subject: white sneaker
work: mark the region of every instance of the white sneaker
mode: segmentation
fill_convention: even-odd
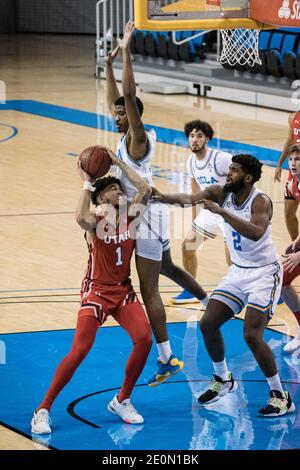
[[[41,409],[37,411],[39,412],[34,412],[34,414],[31,423],[31,432],[35,434],[50,434],[51,432],[51,428],[50,426],[52,423],[47,409]]]
[[[130,401],[130,399],[127,399],[120,403],[119,402],[116,395],[110,402],[107,407],[110,412],[119,416],[120,416],[123,421],[130,424],[140,424],[144,422],[144,419],[137,411],[133,406]]]
[[[300,336],[299,338],[298,335],[295,338],[290,341],[284,346],[283,350],[288,353],[292,353],[298,349],[300,348]]]

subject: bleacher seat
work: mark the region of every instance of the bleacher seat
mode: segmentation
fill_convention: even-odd
[[[166,60],[169,58],[168,55],[168,43],[170,39],[170,33],[166,32],[159,32],[157,35],[157,50],[158,56]]]
[[[192,62],[196,54],[195,47],[192,42],[192,40],[189,40],[189,41],[179,45],[178,53],[179,57],[179,59],[185,62]],[[181,41],[185,39],[187,39],[191,37],[195,34],[194,31],[185,31],[180,34],[180,38],[176,38]]]
[[[284,75],[289,78],[289,79],[294,80],[300,77],[297,76],[296,69],[296,59],[299,54],[300,57],[300,42],[299,40],[298,45],[296,52],[289,51],[291,52],[286,52],[283,57],[282,66]]]
[[[202,35],[191,39],[183,44],[179,45],[179,59],[185,62],[192,62],[198,58],[203,60],[205,58],[204,49],[204,41],[205,35]],[[190,38],[200,32],[198,31],[185,31],[180,34],[180,39],[181,41],[185,39]]]
[[[300,55],[297,55],[296,58],[295,64],[296,78],[299,79],[300,79]]]
[[[177,61],[181,60],[185,62],[192,62],[197,58],[201,60],[205,59],[204,47],[205,43],[204,41],[205,35],[194,38],[187,42],[180,45],[178,45],[173,42],[171,33],[167,32],[156,32],[136,30],[131,45],[131,52],[134,54],[138,54],[155,58],[159,57],[166,60],[171,59]],[[176,39],[179,41],[186,39],[198,33],[200,31],[183,31],[181,32],[176,32]]]
[[[145,40],[145,54],[148,56],[155,57],[153,58],[158,57],[157,46],[157,33],[155,32],[150,32],[146,35]]]
[[[167,47],[168,58],[173,60],[178,61],[179,59],[179,46],[174,43],[172,39],[170,36]],[[177,33],[176,34],[176,39],[179,40],[180,40],[181,35]]]
[[[140,30],[136,30],[135,33],[135,42],[134,40],[135,52],[136,54],[145,55],[145,38],[148,32]]]
[[[272,75],[276,77],[280,77],[284,76],[284,72],[282,66],[285,53],[293,52],[296,46],[297,40],[297,36],[294,34],[285,34],[283,42],[280,50],[271,50],[266,53],[266,57],[267,67],[268,74]]]
[[[192,39],[192,47],[193,47],[197,58],[201,59],[201,60],[205,59],[205,51],[206,41],[207,35],[202,35]],[[198,32],[200,31],[196,31],[196,33]]]
[[[284,40],[285,34],[281,32],[273,32],[270,39],[268,46],[266,50],[261,50],[260,48],[260,57],[262,61],[262,65],[256,64],[255,66],[255,70],[257,73],[261,73],[265,75],[268,75],[267,61],[267,55],[269,51],[274,50],[281,51],[282,44]]]

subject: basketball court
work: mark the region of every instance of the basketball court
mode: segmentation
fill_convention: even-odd
[[[81,151],[90,145],[101,144],[116,150],[119,137],[105,100],[105,81],[95,78],[95,35],[47,34],[36,33],[1,34],[0,49],[0,81],[5,84],[5,100],[0,95],[0,173],[2,193],[0,208],[1,281],[0,286],[0,372],[2,379],[0,394],[0,450],[32,449],[125,450],[141,449],[192,450],[271,450],[300,448],[300,355],[284,355],[283,346],[297,331],[297,322],[284,303],[279,305],[265,335],[266,340],[273,350],[285,388],[291,393],[296,406],[296,412],[280,418],[263,419],[257,416],[257,409],[264,404],[268,395],[268,386],[243,338],[243,313],[223,328],[227,349],[228,364],[239,384],[238,393],[228,395],[220,402],[201,408],[196,398],[210,379],[212,369],[197,322],[203,314],[199,303],[188,306],[170,306],[169,299],[180,292],[180,288],[165,277],[160,277],[160,291],[166,308],[170,338],[173,349],[185,362],[185,369],[172,380],[155,388],[147,387],[146,383],[156,364],[157,354],[155,344],[133,395],[134,403],[145,417],[145,424],[137,426],[126,425],[105,408],[121,384],[123,371],[130,348],[130,342],[123,330],[111,319],[99,330],[93,350],[58,398],[52,409],[53,429],[51,438],[32,439],[30,428],[32,413],[46,391],[58,363],[70,349],[79,305],[79,290],[87,259],[87,251],[82,232],[75,222],[75,210],[82,184],[76,172],[76,160]],[[284,186],[288,171],[285,165],[281,183],[273,183],[274,171],[288,132],[288,115],[295,109],[274,109],[188,94],[162,94],[142,92],[138,86],[137,93],[146,108],[142,119],[146,127],[155,128],[158,138],[154,160],[152,164],[155,184],[163,192],[189,192],[191,188],[185,165],[189,152],[183,130],[185,122],[200,118],[210,123],[216,132],[211,147],[234,153],[249,153],[264,162],[263,175],[258,187],[270,196],[274,204],[273,239],[279,254],[283,254],[290,240],[284,221]],[[208,240],[199,252],[199,282],[210,293],[227,271],[223,240]],[[182,266],[181,244],[192,221],[191,212],[176,208],[171,213],[171,250],[174,261]],[[216,21],[192,18],[193,25],[181,29],[204,29],[202,21]],[[139,294],[139,282],[133,260],[132,265],[132,282]],[[152,29],[145,19],[140,9],[140,29]],[[267,18],[259,20],[267,26]],[[170,24],[167,30],[178,29]],[[296,28],[296,21],[288,26]]]

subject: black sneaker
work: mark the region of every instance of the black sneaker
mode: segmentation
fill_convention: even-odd
[[[238,386],[237,382],[233,378],[231,372],[228,372],[228,380],[224,381],[218,376],[213,373],[213,378],[209,385],[209,387],[203,394],[199,396],[198,401],[203,404],[208,404],[217,401],[220,397],[224,396],[229,393],[233,392],[237,390]]]
[[[258,411],[259,415],[266,417],[274,417],[281,416],[285,414],[295,412],[295,406],[291,399],[289,392],[284,391],[283,395],[280,391],[274,390],[270,390],[270,398],[268,402],[266,407],[263,408]]]

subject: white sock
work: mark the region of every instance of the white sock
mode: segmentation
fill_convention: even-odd
[[[36,414],[42,411],[43,412],[45,412],[49,414],[49,411],[45,408],[40,408],[40,410],[39,408],[37,412],[36,410]]]
[[[200,300],[200,301],[204,307],[207,307],[209,300],[209,296],[206,296],[206,297]]]
[[[278,372],[275,376],[271,377],[266,377],[266,379],[269,385],[270,389],[271,390],[275,390],[280,392],[283,394],[284,391],[282,386],[280,378]]]
[[[225,358],[223,361],[219,362],[213,362],[213,366],[215,371],[215,374],[220,377],[223,381],[228,380],[228,370],[226,360]]]
[[[159,359],[160,359],[162,363],[166,364],[172,354],[171,346],[169,341],[168,341],[161,343],[157,343],[157,346],[159,354]]]

